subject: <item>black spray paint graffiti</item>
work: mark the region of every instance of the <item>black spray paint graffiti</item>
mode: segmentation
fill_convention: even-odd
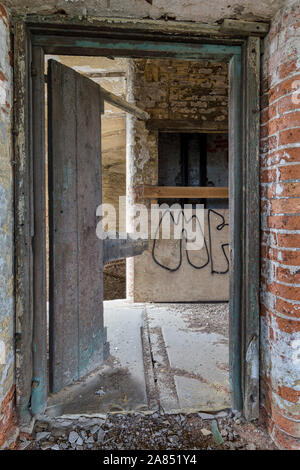
[[[206,254],[206,259],[204,263],[199,266],[196,265],[191,261],[188,250],[186,250],[186,254],[189,265],[195,269],[200,270],[206,267],[210,262],[211,270],[211,274],[227,274],[229,270],[229,260],[224,248],[230,245],[226,243],[221,244],[221,247],[227,266],[226,270],[222,271],[218,271],[214,269],[213,256],[213,252],[211,234],[211,213],[221,218],[221,223],[217,225],[216,229],[220,231],[226,226],[228,226],[224,219],[223,215],[212,209],[208,209],[208,245],[204,235],[202,229],[200,222],[196,215],[193,215],[189,220],[195,219],[199,226],[203,237],[204,242],[204,246]],[[172,272],[178,271],[182,265],[183,255],[183,240],[186,240],[186,231],[183,227],[182,232],[182,236],[179,243],[179,262],[175,268],[171,268],[159,262],[156,256],[155,252],[157,239],[155,237],[152,249],[152,257],[154,262],[161,267],[166,270]],[[174,225],[178,225],[181,220],[179,216],[177,221],[176,221],[171,211],[167,209],[160,219],[159,224],[157,228],[156,233],[158,232],[162,223],[164,216],[170,215]],[[179,215],[184,217],[186,221],[183,211],[182,210]]]

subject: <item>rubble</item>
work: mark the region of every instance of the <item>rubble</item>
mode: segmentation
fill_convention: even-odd
[[[260,425],[247,423],[237,424],[236,415],[224,412],[213,415],[206,413],[182,414],[165,414],[156,412],[150,414],[137,413],[119,414],[110,414],[105,417],[87,417],[83,416],[68,418],[42,418],[36,423],[32,439],[28,448],[34,450],[38,449],[47,450],[188,450],[198,450],[202,449],[213,450],[237,450],[276,449],[269,437]],[[243,421],[241,415],[238,420]],[[210,419],[214,415],[214,420]]]

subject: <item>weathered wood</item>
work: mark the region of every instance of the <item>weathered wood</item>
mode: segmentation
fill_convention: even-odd
[[[243,217],[244,205],[243,178],[243,156],[244,144],[243,124],[240,116],[243,116],[243,106],[242,95],[244,76],[240,57],[234,57],[230,60],[229,67],[229,191],[230,195],[229,202],[229,214],[230,274],[229,330],[229,367],[231,398],[232,408],[242,411],[243,407],[242,382],[241,360],[242,356],[241,350],[243,342],[242,335],[242,324],[241,322],[243,314],[242,298],[243,290],[248,287],[244,283],[242,267],[244,255],[242,243],[246,219]]]
[[[244,279],[246,284],[244,306],[244,326],[243,330],[245,334],[244,345],[244,415],[249,420],[257,419],[259,415],[259,301],[260,279],[260,209],[259,186],[259,149],[258,145],[260,132],[260,105],[259,101],[260,83],[260,38],[250,37],[247,43],[247,51],[245,55],[246,81],[246,118],[245,127],[246,145],[244,178],[245,184],[245,216],[246,220],[244,250]]]
[[[147,40],[147,46],[145,49],[145,41],[133,39],[116,38],[110,37],[101,37],[99,34],[90,36],[72,36],[69,30],[63,35],[59,34],[55,35],[33,35],[34,45],[43,47],[45,53],[50,54],[54,53],[58,54],[79,55],[87,54],[93,56],[148,58],[170,58],[188,60],[197,60],[200,54],[202,59],[209,60],[228,61],[229,55],[240,55],[240,45],[212,44],[208,44],[188,42],[175,42],[174,40],[162,43],[157,40]]]
[[[49,61],[49,183],[50,247],[50,391],[55,392],[99,366],[103,362],[107,347],[103,322],[103,287],[102,283],[103,255],[103,242],[96,237],[96,210],[102,199],[101,184],[101,114],[103,110],[103,102],[100,88],[97,84],[67,67],[54,61]]]
[[[32,168],[31,155],[29,151],[30,132],[29,119],[29,66],[31,59],[31,51],[29,35],[24,22],[20,21],[14,25],[14,143],[15,175],[15,294],[16,324],[15,328],[16,344],[16,402],[19,425],[26,425],[30,422],[31,416],[29,408],[33,373],[32,368],[32,356],[33,296],[33,279],[32,272],[33,260],[32,245],[33,229]]]
[[[228,131],[227,122],[223,123],[206,123],[201,120],[178,120],[156,119],[149,119],[146,125],[148,129],[153,130],[158,130],[166,132],[186,132],[217,133],[227,133]]]
[[[226,33],[236,33],[242,36],[256,35],[264,37],[268,32],[270,27],[269,23],[257,22],[253,22],[241,20],[229,19],[224,19],[220,26],[220,31]]]
[[[138,107],[117,96],[101,87],[101,92],[104,100],[113,105],[133,115],[142,120],[146,121],[150,118],[149,114]]]
[[[34,175],[33,184],[34,224],[33,250],[34,254],[33,275],[33,307],[34,311],[33,332],[33,373],[31,403],[31,410],[33,414],[40,414],[44,412],[47,404],[48,379],[47,368],[47,297],[46,274],[46,215],[45,148],[45,130],[44,126],[45,102],[45,90],[43,66],[44,66],[44,54],[42,49],[38,47],[34,47],[32,61],[32,88],[34,91],[32,95],[32,103],[34,111],[32,115],[32,136],[33,170]]]
[[[137,199],[143,199],[179,198],[183,199],[198,198],[220,198],[224,199],[229,197],[228,188],[226,187],[202,187],[190,186],[186,187],[180,186],[152,186],[142,185],[135,188],[135,192],[137,196]]]
[[[155,20],[108,17],[73,17],[54,15],[31,15],[26,19],[32,31],[41,31],[40,25],[44,26],[49,30],[61,29],[64,26],[72,30],[76,30],[77,33],[86,31],[86,29],[95,29],[99,32],[110,35],[111,33],[125,35],[139,35],[141,39],[154,34],[158,38],[169,38],[174,41],[174,36],[181,36],[192,40],[199,37],[212,38],[222,38],[228,35],[220,32],[220,25],[210,25],[206,23],[178,22],[168,22],[164,20]]]

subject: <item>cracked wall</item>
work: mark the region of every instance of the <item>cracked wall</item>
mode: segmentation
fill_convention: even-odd
[[[10,427],[13,416],[14,381],[14,307],[13,290],[14,286],[13,275],[13,187],[12,154],[11,121],[12,115],[11,111],[12,105],[12,81],[11,50],[8,13],[0,3],[0,130],[0,448],[7,436],[7,432]]]
[[[4,4],[8,6],[13,12],[20,13],[56,14],[55,13],[74,15],[107,16],[125,18],[144,18],[155,19],[164,18],[172,20],[185,21],[195,21],[211,23],[219,21],[223,18],[230,18],[243,19],[252,21],[261,20],[270,20],[278,10],[285,2],[285,0],[262,0],[258,3],[257,0],[243,0],[231,2],[227,0],[219,0],[215,3],[210,0],[175,0],[152,0],[151,4],[145,0],[48,0],[44,3],[37,0],[4,0]]]

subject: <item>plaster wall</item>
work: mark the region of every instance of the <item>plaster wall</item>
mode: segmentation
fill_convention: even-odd
[[[13,296],[14,288],[13,267],[14,263],[13,258],[14,251],[13,242],[13,177],[12,154],[12,78],[12,68],[11,63],[12,57],[9,26],[9,15],[0,3],[0,131],[0,449],[6,439],[13,423],[14,413],[14,391],[15,387],[14,366],[14,300]]]
[[[8,6],[14,13],[26,14],[27,13],[49,14],[58,13],[72,15],[82,15],[101,16],[125,18],[146,18],[155,19],[164,18],[172,20],[185,21],[195,21],[211,23],[217,22],[223,18],[233,18],[251,20],[262,20],[271,19],[278,10],[285,2],[285,0],[262,0],[258,3],[257,0],[244,0],[229,2],[226,0],[220,0],[216,1],[206,0],[168,0],[163,1],[157,0],[50,0],[43,2],[36,0],[4,0],[4,4]]]

